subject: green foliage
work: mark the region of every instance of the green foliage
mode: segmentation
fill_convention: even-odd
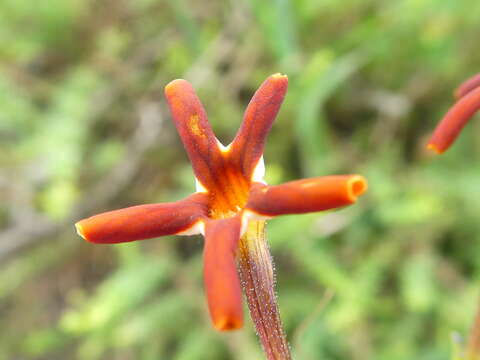
[[[162,87],[172,79],[184,77],[194,83],[208,111],[212,124],[226,144],[239,126],[241,113],[259,82],[274,72],[288,73],[291,88],[266,146],[267,180],[272,183],[331,173],[362,173],[369,180],[369,192],[353,207],[325,214],[284,217],[270,221],[267,230],[277,269],[280,308],[296,359],[461,360],[465,338],[472,321],[477,299],[480,270],[480,125],[472,123],[449,153],[434,159],[422,149],[430,131],[453,101],[451,91],[467,76],[480,71],[477,33],[480,2],[474,0],[27,1],[25,0],[0,1],[0,226],[12,232],[0,242],[0,257],[6,245],[20,243],[27,233],[27,247],[0,260],[0,359],[256,359],[262,357],[251,323],[247,321],[244,331],[234,334],[220,334],[211,329],[202,288],[201,238],[164,238],[123,246],[97,246],[85,243],[73,232],[76,218],[102,211],[146,202],[170,201],[189,193],[194,185],[185,154],[167,115]],[[147,121],[151,116],[161,124],[159,134],[149,141],[154,125]],[[153,126],[136,139],[140,126]]]

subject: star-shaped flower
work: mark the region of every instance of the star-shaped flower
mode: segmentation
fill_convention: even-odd
[[[236,266],[236,257],[239,240],[250,221],[263,220],[285,214],[297,214],[336,208],[352,204],[368,188],[365,179],[358,175],[325,176],[294,181],[275,186],[269,186],[263,181],[264,171],[263,155],[265,139],[278,112],[287,90],[288,81],[285,75],[275,74],[266,79],[256,92],[246,110],[242,124],[232,143],[225,147],[216,138],[208,122],[206,113],[192,86],[185,80],[174,80],[166,86],[165,93],[176,127],[192,164],[196,182],[196,192],[181,201],[136,206],[104,213],[80,221],[75,225],[80,236],[93,243],[120,243],[174,234],[181,235],[201,234],[205,237],[204,254],[204,278],[209,310],[214,326],[221,331],[240,328],[243,323],[241,289]]]
[[[447,150],[453,143],[459,135],[462,129],[480,108],[480,74],[476,74],[463,83],[456,89],[455,94],[457,101],[450,109],[437,126],[426,147],[440,154]]]

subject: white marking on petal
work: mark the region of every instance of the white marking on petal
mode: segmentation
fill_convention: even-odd
[[[195,177],[194,176],[195,180],[195,184],[196,192],[200,193],[204,193],[208,192],[208,191],[202,183]]]
[[[230,150],[230,145],[232,144],[230,144],[226,146],[221,143],[217,138],[216,141],[217,139],[217,144],[220,151],[224,154],[229,152]]]
[[[252,182],[259,182],[265,184],[266,184],[265,179],[264,181],[265,171],[265,167],[263,155],[262,154],[254,168],[254,170],[252,176]]]
[[[250,220],[250,218],[246,212],[243,212],[241,216],[241,220],[240,237],[241,237],[244,235],[248,227],[248,224]]]
[[[191,226],[185,230],[181,231],[176,233],[176,235],[193,235],[200,234],[204,235],[205,233],[205,225],[203,221],[201,220],[199,220],[196,222]]]
[[[258,213],[253,210],[249,209],[245,209],[244,211],[244,215],[242,215],[248,219],[248,221],[255,220],[264,220],[262,221],[268,220],[273,218],[275,216],[269,216],[261,214]]]
[[[84,235],[82,227],[80,226],[78,222],[75,225],[76,231],[78,235],[84,239],[86,239],[86,236]]]

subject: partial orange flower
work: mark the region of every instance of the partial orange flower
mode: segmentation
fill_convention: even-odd
[[[480,74],[477,74],[467,80],[458,87],[454,93],[457,101],[450,109],[437,126],[426,147],[440,154],[447,150],[453,143],[459,135],[462,129],[480,108]]]
[[[480,108],[480,73],[466,80],[455,90],[454,95],[457,101],[451,109],[447,113],[436,128],[427,146],[427,148],[432,150],[440,154],[447,150],[454,142],[465,125],[475,114]],[[468,341],[465,347],[461,352],[465,354],[465,359],[480,359],[480,303],[479,303]]]
[[[196,182],[196,192],[184,199],[176,202],[136,206],[104,213],[81,220],[76,225],[78,234],[88,241],[95,243],[120,243],[174,234],[181,235],[201,234],[205,237],[204,254],[204,280],[210,314],[214,325],[219,330],[239,329],[243,323],[241,288],[236,266],[240,238],[246,233],[251,223],[257,221],[263,225],[264,220],[278,215],[303,213],[331,209],[353,204],[367,188],[367,181],[359,175],[345,175],[318,177],[290,182],[275,186],[268,186],[263,179],[264,173],[263,153],[265,140],[286,94],[288,82],[286,75],[274,74],[266,79],[256,92],[246,110],[242,125],[231,144],[223,146],[215,136],[208,122],[206,113],[192,86],[185,80],[174,80],[166,86],[165,93],[176,127],[192,164]],[[243,256],[252,256],[246,249]]]

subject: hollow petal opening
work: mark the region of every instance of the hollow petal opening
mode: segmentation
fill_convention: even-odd
[[[367,190],[368,186],[366,181],[364,177],[357,175],[353,175],[347,183],[346,186],[349,191],[349,195],[352,203],[357,201],[357,198],[360,196]]]

